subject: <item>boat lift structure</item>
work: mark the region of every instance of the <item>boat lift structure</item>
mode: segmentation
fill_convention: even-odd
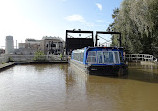
[[[71,53],[73,50],[78,49],[79,49],[90,46],[91,47],[98,46],[98,42],[99,38],[101,38],[106,41],[109,41],[99,35],[104,34],[118,34],[119,36],[118,40],[119,42],[119,46],[117,47],[121,47],[122,46],[121,41],[121,33],[119,32],[112,32],[96,31],[95,39],[94,37],[93,39],[93,31],[81,31],[80,29],[78,30],[66,30],[66,45],[65,43],[66,53],[67,55]],[[90,34],[89,36],[85,37],[81,37],[81,34]],[[75,37],[69,34],[79,34],[79,36],[77,37]]]
[[[66,49],[66,54],[68,54],[72,52],[72,50],[77,49],[79,49],[90,46],[90,47],[94,47],[94,46],[93,31],[81,31],[80,29],[78,30],[66,30],[66,45],[65,43]],[[81,34],[89,34],[89,36],[85,37],[81,37]],[[70,35],[71,34],[79,34],[79,36],[77,37]]]
[[[122,45],[121,41],[122,43],[121,38],[121,33],[119,32],[108,32],[100,31],[96,31],[95,42],[95,46],[99,46],[98,45],[99,36],[100,37],[103,39],[107,41],[106,39],[101,37],[100,35],[103,34],[118,34],[119,36],[118,40],[119,42],[119,47],[123,46]]]

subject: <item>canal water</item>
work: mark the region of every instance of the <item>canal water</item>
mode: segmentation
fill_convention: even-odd
[[[128,75],[121,77],[107,77],[88,75],[81,72],[77,69],[66,64],[45,64],[23,65],[17,65],[6,70],[0,73],[0,111],[158,111],[158,65],[141,65],[137,63],[129,64]]]

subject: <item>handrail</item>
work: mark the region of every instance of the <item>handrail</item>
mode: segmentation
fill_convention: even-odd
[[[129,61],[149,61],[153,62],[157,61],[157,58],[152,55],[148,54],[126,54],[125,57],[126,60]]]

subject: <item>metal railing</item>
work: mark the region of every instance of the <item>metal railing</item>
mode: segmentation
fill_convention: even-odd
[[[157,57],[156,59],[153,55],[145,54],[126,54],[125,57],[126,60],[129,61],[148,61],[152,62],[156,61],[157,63]]]

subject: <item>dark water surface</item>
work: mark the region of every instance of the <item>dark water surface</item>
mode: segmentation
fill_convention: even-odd
[[[77,69],[66,64],[37,64],[35,65],[17,65],[11,68],[0,73],[0,111],[158,111],[158,66],[154,65],[129,64],[129,75],[120,78],[114,77],[105,77],[88,75],[81,72]]]

